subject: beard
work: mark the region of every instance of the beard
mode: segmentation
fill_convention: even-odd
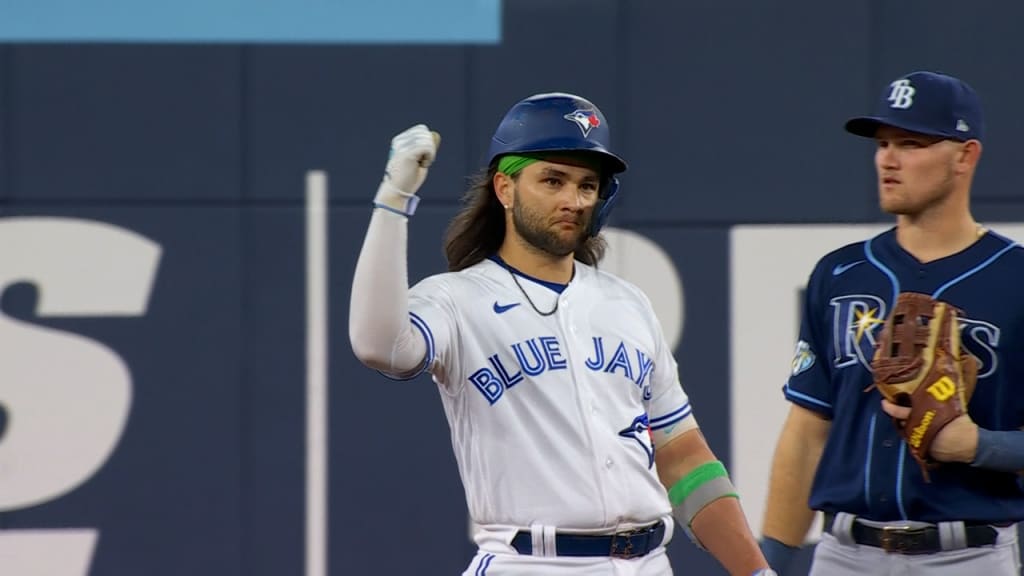
[[[879,202],[880,208],[887,213],[902,216],[916,216],[926,212],[933,207],[940,205],[946,201],[952,193],[953,187],[953,176],[951,171],[940,182],[925,191],[909,192],[905,191],[885,193],[881,192]]]
[[[512,208],[512,223],[518,235],[531,247],[539,251],[555,257],[564,257],[574,253],[582,246],[589,236],[590,216],[585,212],[579,216],[578,230],[571,234],[560,234],[551,227],[544,215],[534,212],[523,206],[523,202],[515,201]]]

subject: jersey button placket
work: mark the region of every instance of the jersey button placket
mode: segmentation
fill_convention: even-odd
[[[578,340],[576,320],[571,312],[570,299],[563,295],[559,301],[557,315],[558,323],[565,342],[567,342],[566,351],[569,356],[570,374],[573,385],[576,391],[579,412],[590,446],[592,461],[603,515],[607,518],[607,499],[605,482],[600,478],[601,462],[600,457],[601,443],[594,435],[594,428],[600,418],[596,400],[588,385],[586,370],[579,372],[579,366],[587,357],[586,346]],[[603,462],[606,470],[611,468],[613,464],[610,457],[606,457]]]

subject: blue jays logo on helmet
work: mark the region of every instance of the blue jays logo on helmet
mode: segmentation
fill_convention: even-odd
[[[619,437],[631,439],[637,442],[648,457],[648,469],[652,468],[654,463],[654,446],[647,414],[646,413],[636,417],[628,427],[618,432]]]
[[[601,121],[594,110],[585,110],[577,109],[570,113],[563,116],[566,120],[574,122],[580,129],[585,137],[589,136],[592,129],[601,126]]]

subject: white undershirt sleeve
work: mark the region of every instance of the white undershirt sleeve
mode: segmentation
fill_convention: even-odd
[[[411,323],[409,311],[409,291],[407,257],[408,222],[406,217],[379,208],[374,210],[356,266],[351,293],[349,319],[349,335],[354,355],[367,366],[394,377],[401,377],[420,372],[427,360],[427,343],[423,332]]]

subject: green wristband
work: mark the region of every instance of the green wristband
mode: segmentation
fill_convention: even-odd
[[[668,492],[669,499],[673,507],[677,506],[681,503],[696,490],[706,483],[717,478],[728,478],[728,474],[724,466],[721,462],[717,461],[708,462],[699,466],[675,483]]]

